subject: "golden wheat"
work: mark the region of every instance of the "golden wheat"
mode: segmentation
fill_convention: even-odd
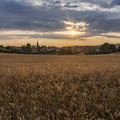
[[[20,55],[4,54],[0,54],[0,120],[119,120],[120,118],[120,59],[120,55],[112,55],[90,56],[54,56],[41,55],[43,56],[35,55]]]

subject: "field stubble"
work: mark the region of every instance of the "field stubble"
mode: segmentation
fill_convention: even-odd
[[[54,56],[22,55],[0,54],[0,120],[119,120],[120,118],[120,55],[112,55],[90,56]]]

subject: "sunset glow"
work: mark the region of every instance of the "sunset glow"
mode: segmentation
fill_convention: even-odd
[[[75,35],[76,31],[74,30],[72,30],[72,35]]]
[[[7,45],[18,45],[18,43],[26,44],[29,40],[31,44],[36,44],[37,39],[38,40],[45,40],[45,43],[41,42],[42,45],[48,44],[51,45],[53,44],[57,46],[61,46],[61,40],[63,44],[63,46],[67,46],[68,41],[72,40],[69,38],[73,38],[80,42],[72,42],[75,44],[81,45],[84,43],[85,45],[90,44],[90,39],[93,38],[91,41],[95,45],[106,42],[117,43],[120,41],[120,6],[118,0],[84,0],[61,0],[63,1],[57,0],[6,0],[2,0],[0,6],[0,44]],[[97,39],[100,38],[102,39]]]

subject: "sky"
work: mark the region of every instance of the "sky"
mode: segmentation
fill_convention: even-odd
[[[23,45],[27,43],[32,43],[30,44],[34,45],[36,44],[38,39],[40,45],[55,46],[61,46],[84,45],[99,45],[105,43],[103,42],[116,43],[120,43],[120,0],[0,0],[0,44],[5,45],[10,45],[19,46]]]

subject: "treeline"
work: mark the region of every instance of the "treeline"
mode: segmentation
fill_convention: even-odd
[[[118,48],[117,48],[115,44],[103,43],[105,44],[103,44],[100,46],[93,46],[87,47],[81,51],[84,53],[87,54],[108,54],[118,52],[120,52],[120,44]]]
[[[31,54],[32,52],[32,48],[30,44],[28,43],[27,45],[19,47],[11,46],[4,47],[3,45],[0,45],[0,53],[18,53],[21,54],[19,53],[23,54],[23,53],[27,54]]]
[[[2,45],[0,45],[0,53],[20,53],[21,51],[15,47],[13,46],[9,46],[5,47]]]
[[[64,54],[73,55],[78,53],[77,49],[74,47],[64,47],[60,49],[60,54]]]
[[[95,55],[96,54],[108,54],[116,52],[120,52],[120,44],[117,48],[115,44],[113,44],[105,43],[100,46],[89,46],[81,47],[83,46],[79,47],[64,47],[57,49],[59,48],[53,47],[45,47],[47,46],[35,47],[35,48],[28,43],[28,44],[25,45],[20,47],[10,46],[5,47],[1,45],[0,46],[0,53],[12,53],[27,54],[68,54],[72,55],[77,54]]]
[[[0,53],[12,53],[27,54],[54,54],[59,53],[59,50],[58,52],[56,47],[52,47],[40,46],[42,47],[38,46],[33,46],[29,43],[25,44],[27,45],[22,45],[21,47],[9,46],[6,47],[2,45],[0,45]]]
[[[100,46],[100,54],[106,54],[113,53],[119,51],[120,53],[120,44],[118,50],[114,44],[104,43],[104,44]]]
[[[116,52],[120,52],[120,45],[119,45],[118,49],[115,44],[103,43],[105,44],[103,44],[100,46],[92,46],[78,47],[79,48],[75,47],[66,47],[62,48],[60,53],[63,54],[84,54],[89,55],[104,54],[108,54]]]

